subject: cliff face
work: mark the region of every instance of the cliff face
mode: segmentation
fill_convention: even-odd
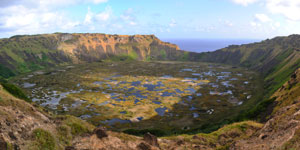
[[[135,35],[131,36],[125,35],[116,35],[94,34],[61,34],[60,37],[58,49],[66,53],[73,58],[73,62],[77,62],[84,61],[86,62],[95,61],[115,56],[127,55],[137,60],[144,60],[148,57],[155,55],[156,53],[160,53],[165,54],[166,59],[172,50],[179,50],[178,46],[168,43],[163,42],[153,35]]]
[[[0,39],[0,75],[4,77],[8,77],[16,74],[58,65],[72,63],[80,63],[98,61],[104,59],[112,58],[124,60],[128,59],[141,60],[172,60],[182,53],[179,49],[179,47],[173,44],[163,42],[153,35],[135,35],[131,36],[127,35],[117,35],[95,34],[67,34],[60,33],[56,34],[39,35],[27,36],[15,36],[8,39]]]

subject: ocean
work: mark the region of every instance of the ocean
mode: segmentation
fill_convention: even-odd
[[[251,43],[255,42],[259,42],[262,40],[254,39],[162,39],[162,41],[167,42],[169,42],[177,45],[183,50],[195,52],[203,52],[214,51],[219,49],[224,48],[230,45],[238,45]]]

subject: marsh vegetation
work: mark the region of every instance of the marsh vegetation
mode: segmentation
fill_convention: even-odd
[[[88,64],[68,66],[33,72],[14,78],[13,81],[23,88],[34,102],[58,114],[68,114],[73,115],[97,125],[105,126],[114,130],[125,131],[132,133],[138,130],[158,130],[164,133],[178,133],[181,131],[193,130],[211,123],[218,123],[237,116],[241,112],[255,105],[262,95],[262,83],[259,75],[249,70],[230,66],[210,63],[188,62],[141,62],[137,61],[127,62],[111,62],[97,62]]]

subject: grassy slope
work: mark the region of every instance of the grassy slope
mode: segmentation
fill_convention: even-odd
[[[64,149],[64,147],[70,145],[72,141],[76,136],[80,136],[81,134],[91,132],[95,127],[75,117],[69,116],[57,116],[49,114],[43,111],[43,109],[39,107],[34,107],[26,101],[19,99],[13,96],[4,89],[0,83],[0,122],[3,123],[1,131],[2,135],[8,144],[9,150],[14,148],[13,144],[17,145],[22,149],[33,149],[31,150],[40,149],[55,150]],[[12,138],[11,133],[16,137],[16,139]],[[23,132],[14,132],[21,130]]]
[[[257,117],[260,113],[265,111],[267,106],[273,103],[274,99],[271,98],[272,94],[282,86],[289,79],[291,75],[296,69],[300,67],[300,35],[292,35],[287,37],[277,37],[273,39],[264,41],[257,43],[249,44],[238,46],[230,46],[226,48],[216,51],[202,54],[200,58],[201,61],[215,62],[220,63],[224,63],[234,65],[238,65],[249,68],[255,70],[259,72],[263,75],[264,79],[264,99],[254,108],[245,114],[241,115],[239,119],[253,119]]]

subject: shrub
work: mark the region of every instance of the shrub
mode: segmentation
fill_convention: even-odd
[[[132,129],[128,129],[123,132],[129,134],[133,135],[142,136],[147,133],[149,132],[150,133],[154,135],[159,137],[162,136],[166,135],[167,134],[163,131],[158,129],[144,129],[140,130]]]
[[[40,150],[55,150],[56,147],[55,140],[51,133],[42,129],[35,129],[33,132],[33,138],[34,136],[35,143],[34,145]]]
[[[7,83],[1,83],[4,89],[11,94],[16,97],[24,100],[27,102],[31,102],[31,101],[26,95],[20,88],[13,84]]]

